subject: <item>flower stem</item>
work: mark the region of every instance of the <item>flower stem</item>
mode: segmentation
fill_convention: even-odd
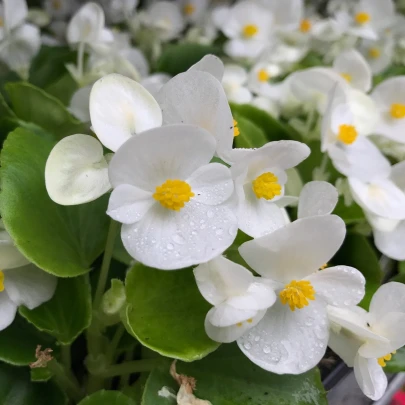
[[[78,383],[72,372],[64,367],[55,359],[52,359],[47,365],[48,369],[53,373],[55,381],[59,386],[68,396],[70,398],[76,402],[79,402],[84,396]]]
[[[62,345],[61,348],[61,355],[62,363],[66,369],[71,370],[71,346],[69,345]]]
[[[129,374],[145,372],[150,371],[161,364],[164,360],[161,358],[155,359],[145,359],[125,362],[120,364],[112,365],[106,368],[100,375],[105,378],[109,378],[122,375]]]
[[[113,337],[113,338],[110,343],[108,352],[107,357],[111,364],[114,360],[118,346],[125,332],[125,328],[121,323],[117,328]]]
[[[84,42],[80,42],[78,46],[77,57],[77,70],[79,74],[79,78],[81,82],[82,81],[84,72],[84,56],[85,44]]]

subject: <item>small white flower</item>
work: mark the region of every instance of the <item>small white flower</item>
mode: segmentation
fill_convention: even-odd
[[[222,84],[224,88],[226,94],[229,101],[242,104],[251,102],[252,96],[250,91],[247,87],[248,75],[246,70],[242,67],[238,65],[234,64],[225,65],[225,69],[222,80]]]
[[[258,96],[259,97],[254,97],[251,102],[251,106],[252,105],[266,112],[275,118],[278,118],[280,114],[280,107],[277,102],[271,99],[266,97]]]
[[[14,320],[18,306],[23,305],[30,309],[34,309],[43,303],[51,299],[55,291],[57,282],[57,278],[44,272],[28,261],[18,250],[1,222],[0,225],[0,269],[0,309],[0,330],[7,328]]]
[[[116,153],[110,162],[109,175],[113,188],[107,213],[114,219],[123,223],[121,234],[124,245],[132,257],[146,265],[166,270],[177,269],[209,261],[223,252],[231,245],[236,236],[237,228],[237,221],[233,211],[233,203],[231,199],[234,189],[230,171],[225,165],[210,162],[215,152],[216,144],[214,137],[204,129],[195,126],[180,124],[161,127],[150,130],[128,140]]]
[[[365,281],[360,272],[353,268],[345,266],[338,266],[320,270],[336,253],[344,240],[346,231],[345,224],[340,218],[333,215],[321,215],[319,216],[302,218],[267,235],[245,243],[239,249],[240,254],[250,267],[270,282],[278,297],[276,303],[268,310],[263,318],[255,327],[238,339],[238,345],[246,356],[253,362],[266,370],[280,374],[300,374],[316,366],[324,354],[329,336],[329,327],[327,315],[327,305],[345,307],[356,304],[363,298]]]
[[[367,61],[370,67],[373,74],[376,75],[381,73],[390,66],[392,62],[394,54],[394,42],[390,35],[384,35],[381,39],[377,41],[369,40],[363,40],[359,45],[358,49],[363,55]]]
[[[208,8],[209,2],[208,0],[179,0],[179,4],[184,16],[187,21],[191,23],[195,23],[201,20],[205,15]]]
[[[138,4],[140,0],[101,0],[101,4],[103,7],[107,20],[108,21],[114,24],[119,23],[124,21],[132,15]]]
[[[252,237],[258,237],[274,231],[286,224],[285,214],[281,208],[286,205],[283,201],[285,184],[288,179],[286,170],[297,165],[310,155],[310,150],[305,144],[294,141],[271,142],[256,150],[244,150],[242,154],[231,168],[238,200],[238,225],[241,230]]]
[[[264,62],[260,62],[253,66],[249,74],[247,83],[248,87],[252,92],[262,96],[269,97],[273,98],[276,91],[277,85],[272,84],[271,80],[277,77],[282,74],[282,70],[279,66],[275,64],[271,64]]]
[[[376,401],[382,397],[387,387],[387,377],[382,369],[391,358],[391,354],[405,344],[405,315],[404,311],[405,297],[405,285],[395,282],[390,282],[380,287],[371,300],[369,312],[359,307],[345,308],[328,307],[328,314],[332,324],[329,346],[343,359],[348,366],[353,367],[356,379],[363,393],[370,398]]]
[[[276,300],[276,295],[270,286],[266,284],[265,280],[259,277],[254,277],[252,273],[244,267],[229,260],[222,256],[220,256],[206,263],[199,265],[194,271],[198,288],[205,299],[214,306],[207,314],[205,322],[205,329],[208,336],[215,341],[226,343],[233,342],[258,323],[263,317],[267,309],[273,305]]]
[[[44,0],[44,8],[47,13],[53,18],[51,19],[59,20],[63,20],[70,16],[74,9],[76,5],[74,0]]]

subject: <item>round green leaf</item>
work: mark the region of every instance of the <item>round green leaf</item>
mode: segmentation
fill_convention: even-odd
[[[65,207],[57,204],[50,199],[45,187],[44,171],[47,158],[54,144],[26,130],[19,128],[10,134],[5,142],[1,156],[1,171],[0,211],[6,228],[22,253],[32,262],[47,272],[62,277],[72,277],[89,272],[91,264],[102,252],[106,242],[109,220],[105,213],[108,202],[108,195],[103,196],[93,202],[76,206]]]
[[[207,400],[216,405],[279,405],[283,404],[294,405],[327,405],[326,394],[320,380],[319,371],[315,369],[300,375],[278,375],[265,371],[254,364],[243,355],[235,344],[230,345],[223,345],[219,350],[200,361],[189,363],[177,362],[177,372],[195,378],[197,382],[195,394],[198,398]],[[152,371],[146,384],[142,400],[142,405],[167,405],[168,399],[158,396],[158,392],[164,386],[171,387],[176,393],[179,387],[170,375],[169,365],[165,368],[159,368]]]
[[[51,382],[47,383],[34,383],[30,381],[30,373],[28,369],[22,368],[17,368],[3,364],[0,364],[0,403],[4,405],[67,405],[67,399],[55,384]]]
[[[205,332],[204,325],[204,320],[210,306],[203,298],[199,292],[195,282],[193,273],[190,268],[176,271],[164,271],[146,267],[138,262],[128,274],[126,279],[127,313],[127,322],[131,333],[145,346],[165,356],[180,359],[186,361],[192,361],[202,358],[213,351],[218,347],[218,343],[209,339]]]
[[[73,278],[59,279],[57,288],[54,296],[51,300],[32,310],[30,310],[25,307],[20,307],[19,313],[40,330],[44,331],[53,336],[61,343],[66,345],[72,343],[82,331],[88,328],[91,322],[92,314],[91,291],[90,284],[87,276],[82,276]]]
[[[120,392],[114,391],[104,391],[104,390],[96,393],[83,399],[78,405],[135,405],[135,402],[130,398]]]

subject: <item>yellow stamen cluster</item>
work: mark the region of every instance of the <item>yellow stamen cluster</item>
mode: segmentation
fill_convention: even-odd
[[[4,291],[4,275],[3,271],[0,271],[0,292]]]
[[[299,28],[301,32],[306,33],[310,31],[312,27],[312,24],[310,20],[308,19],[302,19],[300,24],[300,28]]]
[[[390,114],[392,118],[399,119],[401,119],[405,117],[405,104],[395,103],[394,102],[391,106],[390,110]]]
[[[323,270],[328,267],[328,263],[326,263],[322,265],[319,269],[319,270]]]
[[[350,74],[346,73],[341,73],[341,75],[346,81],[350,83],[352,80],[352,76]]]
[[[58,11],[59,10],[62,8],[62,4],[61,0],[52,0],[51,4],[52,4],[53,9]]]
[[[236,325],[239,327],[242,327],[243,326],[243,322],[238,322]],[[253,322],[253,319],[251,318],[246,321],[246,322],[250,324]]]
[[[195,7],[192,3],[188,3],[183,7],[183,11],[185,15],[190,16],[195,12]]]
[[[164,207],[172,210],[177,211],[184,207],[185,203],[189,202],[191,198],[195,196],[189,184],[182,180],[169,180],[164,183],[160,186],[156,186],[156,191],[153,195],[154,199],[160,202],[160,204]]]
[[[238,127],[238,123],[234,118],[233,121],[233,125],[234,137],[235,137],[240,135],[240,131]]]
[[[390,361],[392,358],[392,354],[394,354],[397,352],[395,351],[382,357],[378,358],[378,363],[381,367],[385,367],[386,365],[386,361]]]
[[[356,129],[353,125],[348,125],[344,124],[339,126],[339,130],[338,135],[337,137],[339,141],[343,142],[345,144],[349,145],[355,142],[356,138],[357,140],[358,133]]]
[[[313,287],[309,281],[305,280],[299,281],[294,280],[285,286],[285,287],[279,294],[282,304],[284,305],[288,304],[292,312],[294,312],[296,308],[301,309],[309,305],[308,300],[315,300],[315,291]]]
[[[365,12],[360,12],[355,15],[355,20],[357,24],[362,25],[363,25],[370,21],[371,17],[370,14],[369,14]]]
[[[269,80],[270,76],[268,72],[264,69],[260,69],[257,74],[257,77],[260,82],[267,82]]]
[[[248,24],[243,27],[243,35],[248,38],[252,38],[253,37],[259,32],[259,28],[254,24]]]
[[[376,59],[380,57],[381,53],[380,49],[373,47],[368,50],[368,54],[370,58]]]
[[[280,195],[282,190],[282,186],[278,182],[278,178],[274,174],[270,172],[266,172],[257,177],[252,183],[252,187],[255,194],[257,198],[263,198],[267,200],[272,200],[276,196]]]

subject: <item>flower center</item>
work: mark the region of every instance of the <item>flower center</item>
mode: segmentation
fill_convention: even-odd
[[[0,270],[0,292],[4,291],[4,272]]]
[[[360,25],[364,25],[365,23],[369,22],[371,18],[370,14],[369,14],[365,12],[360,12],[355,15],[355,19],[356,23]]]
[[[61,0],[52,0],[52,5],[53,9],[58,10],[60,10],[62,6],[62,4]]]
[[[234,118],[233,121],[233,129],[234,137],[238,136],[240,135],[240,131],[238,127],[238,123]]]
[[[370,58],[376,59],[380,57],[381,53],[380,49],[373,47],[368,50],[368,54]]]
[[[291,311],[295,311],[296,308],[301,309],[309,305],[308,300],[315,300],[315,291],[313,287],[309,281],[305,280],[299,281],[294,280],[287,284],[283,290],[279,294],[282,304],[284,305],[288,304],[291,310]]]
[[[358,134],[356,128],[352,125],[348,125],[344,124],[339,126],[338,140],[339,140],[344,143],[349,145],[353,143],[357,138]]]
[[[160,202],[160,204],[164,207],[172,210],[177,211],[184,207],[185,203],[189,202],[191,198],[195,196],[191,189],[190,185],[186,182],[182,180],[169,180],[164,183],[160,186],[156,186],[156,191],[153,195],[154,199]]]
[[[386,365],[386,361],[390,361],[392,357],[393,356],[391,355],[396,353],[396,351],[393,351],[393,352],[386,355],[377,359],[378,360],[378,364],[382,367],[385,367]]]
[[[252,187],[255,194],[257,198],[264,198],[267,200],[272,200],[276,196],[281,195],[282,186],[278,182],[278,178],[274,174],[270,172],[266,172],[257,177],[252,183]]]
[[[260,69],[257,74],[257,77],[260,82],[267,82],[269,80],[270,76],[266,70],[264,69]]]
[[[195,7],[192,3],[188,3],[184,6],[183,10],[184,14],[188,16],[191,16],[195,11]]]
[[[308,19],[302,19],[300,24],[300,28],[299,28],[301,32],[306,33],[312,28],[312,24],[310,20]]]
[[[242,327],[243,326],[243,322],[238,322],[236,325],[239,327]],[[253,322],[253,319],[251,318],[246,321],[249,325],[250,324]]]
[[[323,270],[328,267],[328,263],[326,263],[322,265],[319,269],[319,270]]]
[[[399,119],[401,119],[405,117],[405,105],[403,104],[397,103],[393,103],[391,106],[390,110],[390,114],[392,118]]]
[[[257,25],[253,24],[248,24],[243,27],[243,35],[248,38],[251,38],[255,36],[259,31],[259,29]]]
[[[343,77],[346,81],[350,83],[352,80],[352,76],[350,74],[346,73],[341,73],[341,77]]]

